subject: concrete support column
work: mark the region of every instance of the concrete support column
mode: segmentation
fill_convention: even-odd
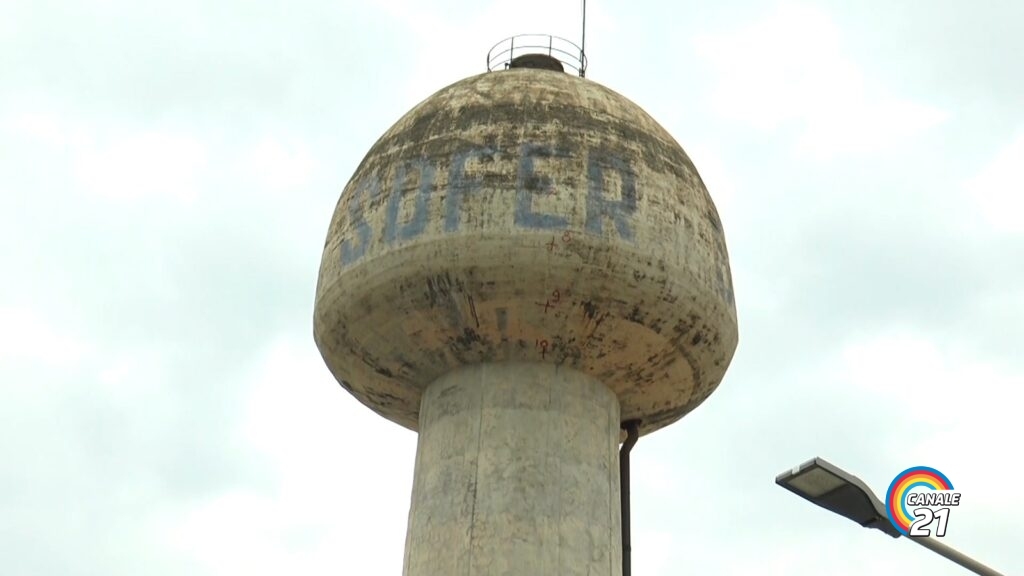
[[[575,370],[542,363],[495,363],[462,367],[433,382],[423,394],[419,418],[419,436],[403,573],[408,576],[621,576],[621,547],[618,454],[620,408],[616,397],[603,383]]]

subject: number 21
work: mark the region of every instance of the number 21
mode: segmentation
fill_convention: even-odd
[[[926,537],[932,535],[932,529],[928,527],[933,525],[935,537],[945,537],[948,520],[949,508],[944,508],[934,511],[928,508],[919,508],[914,511],[915,521],[910,525],[909,535],[915,537]]]

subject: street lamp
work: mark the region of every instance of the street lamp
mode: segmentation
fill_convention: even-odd
[[[776,483],[786,489],[817,505],[866,527],[877,529],[896,539],[903,534],[890,521],[883,504],[865,483],[855,476],[819,458],[815,458],[775,477]],[[925,547],[977,574],[984,576],[1002,576],[1001,574],[930,537],[908,537],[908,539]]]

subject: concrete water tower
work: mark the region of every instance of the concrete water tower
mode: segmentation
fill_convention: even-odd
[[[679,144],[638,105],[585,77],[586,62],[581,49],[562,39],[515,37],[496,47],[488,58],[488,71],[442,89],[412,109],[372,146],[342,193],[327,234],[316,292],[314,335],[325,362],[342,387],[377,414],[419,433],[403,573],[407,576],[620,576],[624,557],[619,445],[677,421],[707,398],[722,380],[737,345],[737,322],[723,226],[699,174]]]

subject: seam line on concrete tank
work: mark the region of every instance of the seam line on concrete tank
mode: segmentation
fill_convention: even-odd
[[[418,476],[415,471],[421,469],[421,462],[422,458],[420,446],[421,438],[417,432],[417,448],[414,460],[414,473],[412,490],[413,498],[410,506],[408,523],[411,527],[416,501],[415,497],[419,481]],[[412,538],[412,531],[407,529],[406,544],[406,549],[404,553],[403,564],[403,574],[407,569],[411,571],[412,561],[414,556],[413,549],[418,547]],[[418,413],[417,418],[418,419],[422,410],[417,410]],[[417,429],[419,427],[417,422]]]
[[[618,452],[618,441],[620,429],[618,424],[615,432],[611,454],[606,460],[608,465],[608,474],[607,478],[608,494],[608,510],[609,516],[608,527],[614,527],[613,516],[614,516],[613,489],[615,480],[613,471],[615,467],[611,461],[613,457],[617,460]],[[614,551],[621,538],[616,535],[613,530],[610,530],[608,535],[609,539],[609,551]],[[607,419],[606,424],[606,430],[612,427],[613,415],[613,410],[610,406],[606,412]],[[610,553],[608,556],[609,569],[608,574],[614,574],[614,554]],[[618,399],[616,395],[616,404],[618,403]],[[621,517],[620,519],[620,531],[621,529]]]
[[[558,537],[556,548],[556,563],[551,573],[557,573],[561,568],[561,555],[562,543],[561,539],[563,520],[563,504],[562,500],[564,481],[562,475],[561,458],[555,458],[555,462],[557,467],[557,471],[555,476],[557,488],[557,508],[558,520],[556,526]],[[564,390],[561,390],[562,394],[555,394],[555,388],[556,384],[554,378],[549,378],[548,382],[549,392],[549,411],[553,400],[557,402],[557,414],[564,414]],[[553,420],[559,442],[565,442],[567,438],[567,434],[564,428],[564,424],[561,418]]]
[[[473,491],[470,519],[468,550],[468,559],[466,572],[466,576],[469,576],[473,570],[473,550],[474,542],[473,538],[475,525],[475,510],[477,501],[480,458],[480,453],[482,429],[482,423],[484,415],[483,410],[483,401],[486,366],[481,366],[478,372],[479,381],[477,382],[478,396],[478,407],[479,415],[477,420],[478,424],[477,432],[476,463],[474,470]]]

